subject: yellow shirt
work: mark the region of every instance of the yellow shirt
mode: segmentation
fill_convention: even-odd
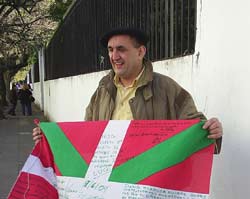
[[[123,86],[120,81],[119,79],[120,78],[115,75],[114,79],[114,83],[117,88],[117,93],[115,103],[115,108],[112,115],[112,120],[132,120],[133,118],[129,103],[129,100],[135,97],[135,93],[138,87],[138,81],[142,74],[143,74],[144,68],[143,69],[130,86],[126,87]]]

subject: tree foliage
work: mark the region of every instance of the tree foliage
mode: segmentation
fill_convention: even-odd
[[[51,4],[49,11],[53,20],[57,21],[61,21],[69,6],[71,5],[72,1],[73,0],[55,0],[54,3]]]
[[[58,23],[62,18],[64,13],[72,1],[73,0],[4,0],[0,0],[0,104],[6,104],[5,97],[6,92],[3,92],[6,88],[5,84],[9,82],[4,81],[4,72],[8,71],[8,78],[13,77],[16,72],[22,67],[26,66],[28,64],[29,56],[34,56],[34,53],[50,39]]]
[[[0,58],[5,60],[5,62],[16,57],[17,56],[22,59],[25,54],[29,54],[33,49],[34,47],[38,47],[48,40],[56,26],[56,23],[51,19],[49,11],[51,3],[51,1],[45,0],[1,0],[0,7],[0,46]]]

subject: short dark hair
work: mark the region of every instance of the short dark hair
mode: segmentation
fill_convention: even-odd
[[[114,36],[117,35],[127,35],[135,39],[138,44],[146,46],[147,42],[148,42],[148,38],[147,34],[143,31],[139,29],[135,28],[116,28],[118,29],[113,29],[110,31],[106,33],[101,37],[100,41],[102,45],[102,46],[106,48],[108,44],[109,39]]]

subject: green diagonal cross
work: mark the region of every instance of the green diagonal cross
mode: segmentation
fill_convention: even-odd
[[[63,176],[82,177],[84,177],[88,168],[88,166],[84,159],[82,158],[78,152],[70,142],[63,132],[57,124],[52,122],[48,123],[44,122],[40,122],[40,126],[46,137],[51,148],[52,154],[53,152],[55,162],[60,171]]]
[[[128,183],[136,183],[157,172],[179,163],[184,160],[192,154],[197,151],[213,143],[215,140],[207,139],[208,132],[201,127],[205,123],[201,122],[194,125],[182,132],[161,143],[130,160],[124,163],[113,169],[109,181],[121,182]]]

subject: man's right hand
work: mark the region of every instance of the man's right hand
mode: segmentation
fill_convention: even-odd
[[[33,129],[33,134],[32,132],[33,139],[35,142],[36,145],[41,139],[42,135],[40,127],[37,127]]]

